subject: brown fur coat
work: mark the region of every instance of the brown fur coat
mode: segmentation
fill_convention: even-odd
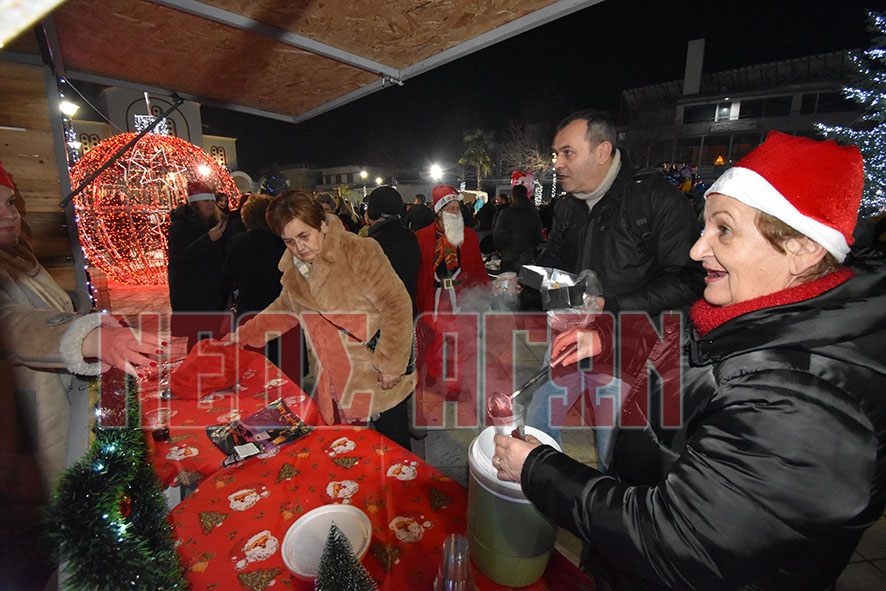
[[[277,333],[286,332],[301,323],[321,368],[317,380],[316,396],[325,422],[333,424],[335,405],[343,422],[362,421],[394,406],[406,398],[414,388],[414,374],[404,376],[393,389],[382,390],[378,372],[400,376],[406,369],[411,352],[413,336],[412,305],[409,295],[376,241],[347,232],[336,216],[327,216],[328,232],[323,245],[311,266],[309,282],[299,272],[289,251],[284,252],[279,265],[283,290],[278,299],[238,330],[237,339],[244,344],[258,348]],[[375,352],[370,352],[363,343],[380,330],[380,335]]]

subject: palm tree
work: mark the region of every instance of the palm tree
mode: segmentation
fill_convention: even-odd
[[[493,162],[492,153],[495,149],[495,132],[478,129],[465,133],[463,139],[465,150],[462,156],[459,160],[460,164],[472,166],[476,168],[477,176],[477,189],[479,190],[483,174],[487,174],[491,171]]]

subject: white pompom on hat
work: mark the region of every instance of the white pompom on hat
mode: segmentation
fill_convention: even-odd
[[[447,204],[452,201],[462,201],[462,196],[456,188],[446,185],[438,185],[433,188],[432,192],[433,206],[435,213],[437,213]]]
[[[208,200],[215,201],[215,195],[209,187],[209,186],[200,181],[189,181],[188,186],[188,190],[187,203],[193,203],[197,201]]]
[[[822,141],[771,131],[762,144],[721,175],[705,193],[705,198],[714,193],[723,194],[773,216],[819,244],[841,262],[847,257],[851,246],[864,184],[864,162],[857,146],[841,146],[832,140]]]

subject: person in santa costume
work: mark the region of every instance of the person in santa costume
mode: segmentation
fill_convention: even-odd
[[[858,147],[771,132],[764,143],[723,174],[706,193],[703,234],[690,249],[691,258],[702,263],[706,272],[704,297],[692,306],[684,341],[682,365],[661,380],[677,387],[680,397],[649,400],[645,387],[627,392],[619,421],[640,427],[616,427],[613,456],[605,474],[527,436],[526,441],[496,434],[493,462],[500,479],[521,482],[523,494],[543,513],[584,540],[583,565],[593,572],[601,589],[640,589],[831,590],[866,530],[883,515],[886,497],[886,266],[863,260],[846,264],[866,175]],[[648,420],[646,410],[662,403],[674,405],[682,420],[672,428]],[[564,364],[599,353],[601,341],[592,333]],[[554,354],[575,342],[578,335],[563,333],[553,343]]]
[[[430,386],[443,374],[443,334],[447,320],[438,316],[459,312],[461,301],[467,290],[473,287],[488,285],[489,279],[482,259],[477,232],[465,227],[460,208],[462,197],[458,190],[449,185],[438,185],[432,191],[433,210],[436,216],[435,223],[416,232],[421,254],[416,293],[416,303],[420,316],[416,330],[419,341],[419,369]],[[459,389],[457,380],[446,384],[450,391]]]

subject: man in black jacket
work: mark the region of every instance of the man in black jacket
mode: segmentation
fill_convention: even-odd
[[[699,234],[700,228],[696,217],[686,198],[659,174],[635,175],[627,156],[617,148],[615,127],[606,117],[596,111],[582,111],[571,115],[561,122],[554,140],[555,169],[563,188],[568,194],[556,202],[551,233],[546,250],[536,261],[536,265],[554,267],[574,273],[587,269],[593,270],[602,284],[606,311],[642,311],[655,315],[666,310],[683,308],[699,298],[704,287],[702,267],[689,258],[689,250]]]
[[[414,203],[405,214],[404,222],[407,227],[414,232],[419,230],[434,223],[436,218],[433,211],[425,205],[426,196],[423,194],[417,194],[414,199]]]
[[[534,206],[528,197],[526,185],[515,185],[512,190],[510,206],[502,211],[499,217],[493,233],[495,246],[501,257],[501,265],[500,270],[504,272],[509,271],[519,272],[521,265],[529,264],[534,260],[536,246],[542,241],[542,226],[540,217]]]
[[[421,254],[416,235],[405,227],[400,219],[399,214],[403,206],[402,196],[393,187],[383,186],[375,189],[369,195],[366,215],[370,224],[367,236],[377,241],[412,299],[413,305],[413,316],[416,316],[415,296]],[[410,434],[408,420],[408,397],[399,404],[373,419],[373,426],[407,449],[411,449]]]
[[[704,272],[700,264],[690,259],[689,252],[700,232],[698,220],[688,200],[659,174],[635,175],[626,154],[617,148],[615,125],[601,113],[588,110],[572,114],[560,123],[553,144],[556,174],[567,194],[558,199],[554,208],[553,224],[546,249],[534,262],[538,266],[553,267],[577,274],[584,270],[592,270],[601,283],[605,310],[617,315],[621,312],[646,312],[657,325],[659,313],[687,307],[701,296],[704,286]],[[608,367],[619,347],[631,353],[622,357],[615,376],[630,382],[646,374],[647,342],[624,343],[634,335],[617,332],[623,343],[609,343],[603,354],[595,359],[595,366]],[[548,382],[534,394],[527,416],[527,422],[545,429],[556,438],[564,417],[554,417],[550,397],[563,394],[563,389]],[[563,378],[557,382],[569,390],[565,407],[575,404],[577,393],[589,390],[593,401],[595,387],[597,396],[608,395],[607,387],[617,393],[620,383],[607,377],[577,372],[572,376],[577,382],[567,386]],[[609,430],[597,430],[598,453],[605,441]]]

